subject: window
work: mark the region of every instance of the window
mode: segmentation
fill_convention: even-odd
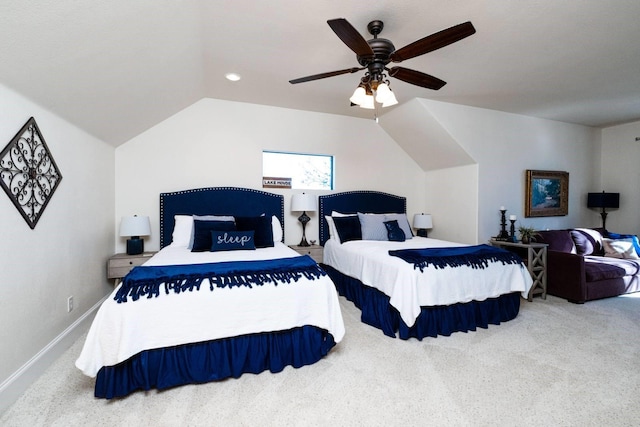
[[[333,156],[325,155],[290,153],[267,151],[263,151],[263,176],[266,181],[267,177],[273,179],[290,179],[292,189],[323,190],[333,190]]]

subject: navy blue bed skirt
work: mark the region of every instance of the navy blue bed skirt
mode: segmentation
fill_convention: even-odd
[[[382,330],[385,335],[396,338],[396,332],[399,338],[406,340],[410,338],[421,340],[426,337],[448,336],[455,332],[475,331],[477,327],[487,328],[489,324],[497,325],[503,322],[511,320],[517,316],[520,308],[520,292],[515,292],[488,299],[484,301],[474,301],[444,306],[436,306],[422,307],[420,315],[413,326],[409,327],[402,319],[398,310],[389,304],[389,297],[377,289],[364,285],[361,281],[343,274],[330,266],[321,264],[336,286],[338,293],[354,303],[362,312],[361,318],[362,322]]]
[[[268,369],[273,373],[281,372],[287,365],[297,368],[315,363],[325,356],[335,344],[333,336],[325,330],[312,326],[304,326],[289,330],[249,335],[144,351],[117,365],[101,368],[96,377],[95,396],[108,399],[125,396],[137,390],[164,389],[180,385],[202,383],[219,380],[231,377],[238,378],[244,373],[259,373]]]

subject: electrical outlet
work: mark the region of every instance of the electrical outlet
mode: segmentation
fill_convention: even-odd
[[[70,312],[72,311],[74,307],[73,306],[73,296],[69,296],[67,302],[67,308],[68,312]]]

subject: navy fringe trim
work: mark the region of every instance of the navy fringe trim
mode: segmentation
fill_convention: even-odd
[[[144,296],[150,298],[159,296],[162,284],[166,294],[173,293],[178,294],[188,291],[199,291],[201,283],[205,279],[210,280],[210,291],[219,288],[245,286],[251,288],[255,285],[260,286],[269,283],[275,284],[296,282],[301,278],[312,280],[325,276],[326,272],[308,255],[298,257],[270,260],[231,262],[200,264],[161,266],[143,266],[135,267],[124,279],[122,285],[113,299],[119,303],[127,303],[129,296],[134,302]]]
[[[419,268],[422,273],[427,266],[432,265],[437,269],[443,269],[446,267],[452,267],[469,266],[475,269],[483,269],[487,267],[490,262],[500,262],[503,264],[518,264],[522,263],[522,259],[514,253],[503,249],[494,247],[487,245],[478,245],[476,246],[441,248],[394,250],[389,251],[389,255],[398,257],[409,263],[414,264],[414,269]]]

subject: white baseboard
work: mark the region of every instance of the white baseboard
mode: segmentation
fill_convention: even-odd
[[[34,356],[19,369],[6,379],[0,386],[0,414],[4,413],[26,390],[29,386],[43,374],[49,366],[74,344],[79,337],[88,329],[94,314],[103,302],[110,295],[108,294],[98,302]]]

